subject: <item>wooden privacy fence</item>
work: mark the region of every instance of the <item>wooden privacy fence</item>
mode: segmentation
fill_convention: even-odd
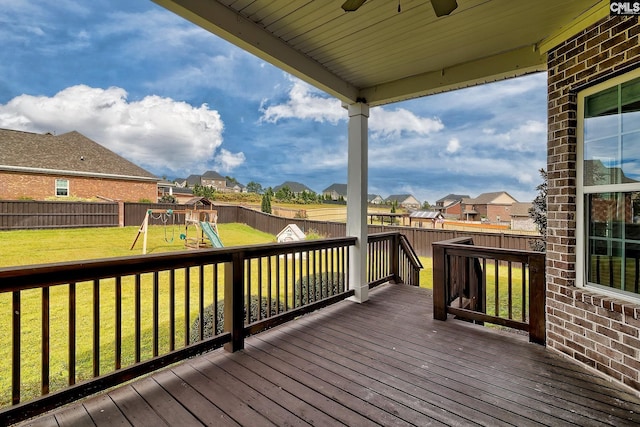
[[[0,230],[29,229],[62,228],[95,227],[102,227],[117,226],[119,212],[117,203],[64,202],[52,201],[0,201]]]
[[[11,201],[0,201],[0,230],[50,228],[127,226],[140,226],[148,209],[162,209],[178,211],[193,208],[185,205],[160,203],[121,203],[119,208],[117,203],[57,202]],[[530,250],[530,244],[536,237],[525,235],[419,228],[399,226],[368,225],[369,234],[395,232],[403,234],[419,256],[432,257],[432,243],[463,237],[473,238],[475,245],[516,250]],[[255,229],[271,234],[276,235],[289,224],[296,224],[306,233],[312,232],[327,238],[346,236],[346,223],[312,220],[297,218],[284,218],[257,211],[246,207],[233,205],[217,205],[212,208],[218,211],[218,223],[244,223]],[[178,224],[184,223],[184,216],[177,214],[167,220]],[[150,225],[163,225],[162,219],[151,219]]]

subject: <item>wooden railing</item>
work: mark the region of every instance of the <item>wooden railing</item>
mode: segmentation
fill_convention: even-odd
[[[541,344],[545,344],[545,254],[539,252],[503,249],[474,246],[472,238],[459,238],[433,244],[433,289],[434,319],[446,320],[449,313],[458,318],[483,323],[490,323],[529,332],[529,341]]]
[[[5,409],[0,410],[0,425],[16,422],[200,353],[223,346],[230,351],[242,350],[245,337],[353,295],[348,279],[349,249],[357,240],[352,237],[277,244],[271,244],[108,259],[0,269],[0,324],[8,332],[0,346],[0,372],[6,373],[0,381],[0,398]],[[402,280],[401,259],[414,251],[395,233],[369,236],[369,269],[377,269],[371,287],[384,279],[398,282]]]

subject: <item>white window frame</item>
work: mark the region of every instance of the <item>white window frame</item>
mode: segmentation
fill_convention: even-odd
[[[591,283],[587,281],[586,259],[588,250],[586,239],[588,233],[587,216],[585,210],[585,195],[597,193],[612,193],[640,191],[640,182],[634,183],[591,186],[585,190],[584,181],[584,102],[586,97],[640,77],[640,68],[615,77],[582,90],[577,93],[577,114],[576,181],[576,286],[594,290],[601,294],[632,301],[636,304],[640,299],[640,295],[630,292]]]
[[[68,179],[55,179],[55,187],[54,189],[56,198],[57,197],[69,197],[70,193],[70,183]],[[62,195],[58,193],[60,189],[66,189],[66,195]],[[67,185],[59,185],[59,184],[64,182]]]

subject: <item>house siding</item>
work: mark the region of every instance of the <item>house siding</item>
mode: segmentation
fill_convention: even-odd
[[[102,178],[55,175],[28,174],[5,172],[0,172],[0,199],[11,200],[21,199],[50,200],[55,198],[55,179],[68,179],[69,185],[70,197],[88,199],[100,196],[116,200],[131,201],[149,200],[155,202],[157,198],[157,182],[110,179]],[[65,199],[64,196],[58,199]]]
[[[547,346],[572,358],[640,392],[640,305],[601,295],[592,289],[576,286],[576,240],[577,226],[576,219],[577,111],[577,89],[586,84],[609,77],[628,68],[640,66],[640,47],[638,41],[640,27],[637,18],[610,17],[585,30],[550,51],[548,56],[548,216],[547,259]]]

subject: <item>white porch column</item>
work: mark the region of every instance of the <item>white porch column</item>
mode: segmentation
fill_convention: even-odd
[[[356,245],[350,248],[349,279],[350,287],[356,291],[352,300],[362,303],[368,300],[368,290],[366,268],[367,246],[367,202],[368,180],[368,126],[369,108],[368,104],[360,102],[346,106],[349,114],[348,135],[348,171],[347,194],[347,222],[346,226],[347,236],[353,236],[357,237]]]

